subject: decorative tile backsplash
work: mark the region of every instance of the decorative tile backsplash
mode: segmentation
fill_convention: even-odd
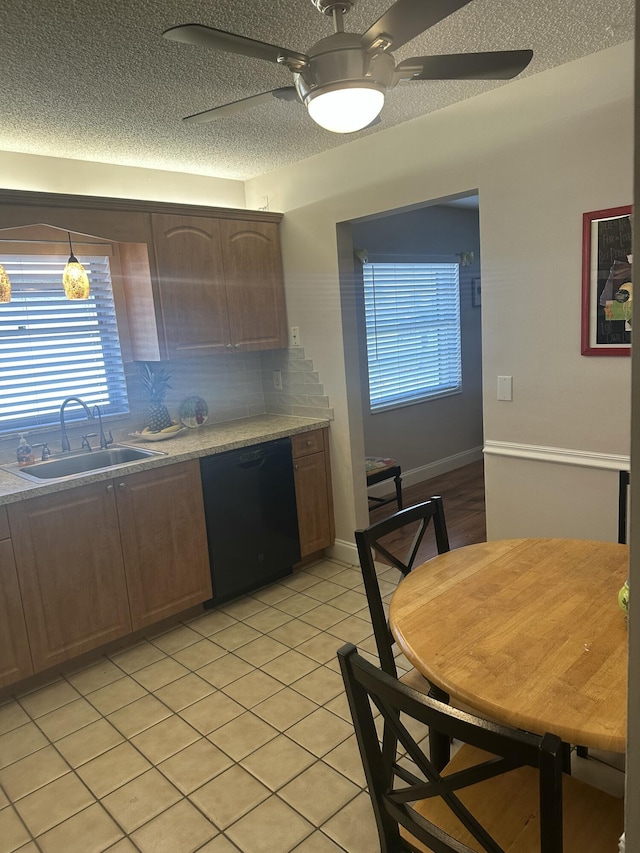
[[[210,423],[217,423],[263,413],[296,415],[306,417],[333,418],[333,412],[329,407],[329,401],[311,360],[306,358],[302,346],[288,349],[217,356],[168,362],[164,365],[172,373],[171,388],[167,396],[167,404],[172,415],[177,413],[181,401],[187,396],[198,395],[207,401]],[[146,405],[136,389],[136,397],[130,396],[131,409],[144,417]],[[282,378],[282,390],[274,389],[273,370],[279,370]]]
[[[219,423],[264,414],[276,414],[333,419],[333,413],[323,387],[310,359],[306,358],[302,346],[288,349],[184,359],[161,363],[172,376],[166,402],[171,416],[177,420],[180,403],[187,397],[194,395],[202,397],[208,405],[208,423]],[[138,363],[128,363],[125,367],[131,415],[125,419],[105,419],[105,429],[111,429],[115,441],[126,441],[129,433],[144,426],[148,401],[144,396],[138,380]],[[60,452],[60,429],[27,431],[30,443],[47,441],[53,454]],[[95,432],[94,426],[81,419],[77,425],[67,424],[72,449],[79,449],[82,433]],[[0,440],[0,463],[14,462],[18,440],[16,435]],[[273,370],[279,370],[282,378],[282,390],[274,389]],[[71,406],[66,413],[68,422],[75,415]],[[95,447],[98,440],[91,439]]]
[[[329,406],[329,400],[325,393],[317,372],[314,371],[313,362],[306,358],[303,347],[293,347],[286,350],[274,350],[261,352],[262,376],[262,383],[266,413],[282,414],[333,419],[333,410]],[[274,388],[273,373],[276,369],[280,371],[282,382],[282,390]]]

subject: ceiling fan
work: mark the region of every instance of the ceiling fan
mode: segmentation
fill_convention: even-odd
[[[199,24],[186,24],[168,29],[163,34],[167,39],[282,64],[293,73],[294,85],[274,89],[186,117],[185,122],[200,123],[237,114],[274,98],[304,104],[313,120],[327,130],[344,134],[360,130],[378,121],[386,91],[395,87],[400,81],[494,79],[511,79],[527,67],[533,55],[532,50],[519,50],[415,57],[396,63],[391,52],[469,3],[472,0],[398,0],[362,35],[345,32],[343,17],[353,6],[354,0],[311,0],[317,9],[333,19],[334,33],[313,45],[306,54]]]

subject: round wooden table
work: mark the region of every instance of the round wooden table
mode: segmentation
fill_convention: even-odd
[[[417,567],[399,584],[390,604],[390,626],[397,643],[417,670],[455,699],[500,722],[537,733],[553,732],[569,743],[624,753],[626,742],[627,658],[627,622],[617,603],[617,593],[628,575],[628,546],[594,541],[555,539],[521,539],[482,543],[453,550]]]

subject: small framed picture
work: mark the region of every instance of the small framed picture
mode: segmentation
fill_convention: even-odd
[[[481,307],[481,280],[478,276],[478,278],[471,278],[471,285],[472,307]]]
[[[631,206],[608,209],[583,213],[582,278],[582,305],[581,354],[588,356],[629,356],[631,348],[632,306],[632,210]]]

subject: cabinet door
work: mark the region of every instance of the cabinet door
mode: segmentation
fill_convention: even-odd
[[[107,480],[12,504],[7,508],[34,669],[37,672],[129,633],[131,628],[113,485]]]
[[[164,214],[152,214],[152,225],[162,318],[168,358],[201,356],[226,351],[230,343],[227,304],[221,253],[219,221],[207,218]]]
[[[328,496],[328,482],[325,452],[300,457],[294,461],[295,482],[301,558],[309,555],[331,545],[333,540],[332,531],[332,521]]]
[[[231,341],[235,349],[246,351],[285,348],[288,344],[283,277],[278,224],[229,220],[220,220]]]
[[[17,681],[31,674],[33,670],[26,629],[11,539],[5,539],[0,542],[0,687]]]
[[[153,623],[212,598],[211,581],[199,465],[197,459],[134,474],[115,480],[122,543],[132,620],[134,630]]]

